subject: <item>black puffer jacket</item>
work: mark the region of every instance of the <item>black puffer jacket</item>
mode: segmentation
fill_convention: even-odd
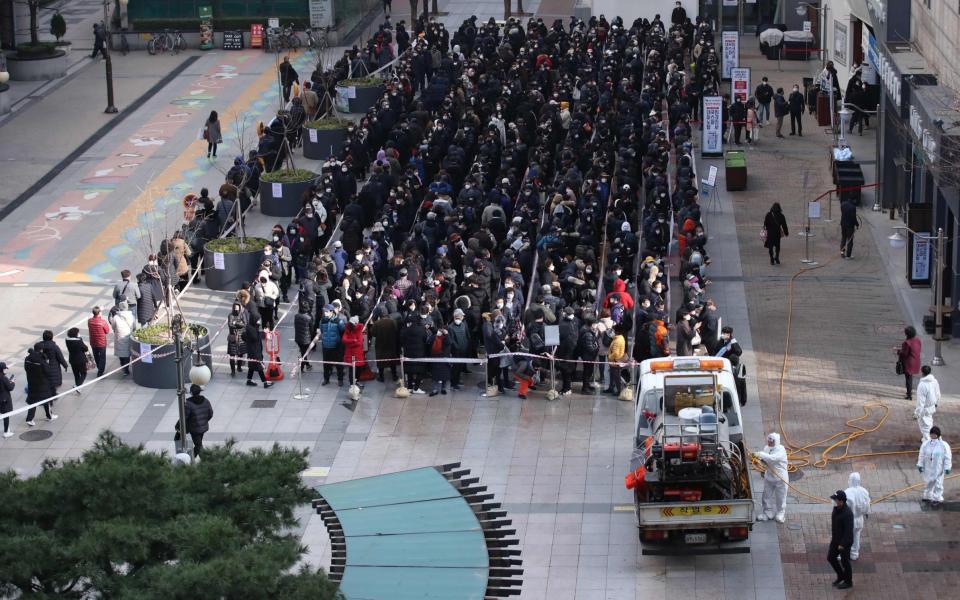
[[[312,333],[313,321],[312,316],[309,311],[309,307],[303,306],[300,311],[295,317],[294,321],[295,341],[298,345],[309,345],[312,339]]]
[[[31,349],[28,353],[24,363],[24,368],[27,378],[28,393],[27,398],[28,403],[35,403],[53,396],[53,387],[47,373],[46,359],[41,352]]]
[[[208,399],[201,395],[189,397],[185,405],[185,416],[188,433],[197,434],[206,433],[209,429],[209,422],[213,416],[213,409],[211,404]]]

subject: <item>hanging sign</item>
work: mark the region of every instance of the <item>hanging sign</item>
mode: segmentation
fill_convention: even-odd
[[[930,279],[930,253],[931,247],[929,234],[921,233],[913,234],[913,247],[911,269],[912,280],[924,281]]]
[[[250,48],[263,48],[263,41],[264,29],[262,24],[256,23],[250,24]]]
[[[703,106],[703,124],[702,129],[701,152],[701,156],[722,156],[722,118],[723,98],[718,96],[707,96],[702,98]]]

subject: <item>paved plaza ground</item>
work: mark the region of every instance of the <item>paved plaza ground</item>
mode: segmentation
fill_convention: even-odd
[[[670,557],[643,555],[634,524],[631,494],[622,486],[632,449],[633,404],[605,396],[572,395],[548,402],[543,389],[524,401],[513,395],[482,398],[478,365],[463,390],[444,396],[395,398],[392,385],[369,382],[358,403],[349,402],[345,388],[322,386],[319,372],[287,377],[271,389],[249,388],[219,365],[205,393],[217,411],[205,441],[215,444],[234,437],[242,448],[280,444],[310,449],[310,485],[459,461],[505,505],[521,543],[524,599],[656,600],[669,598],[800,599],[842,596],[828,585],[834,577],[824,559],[829,533],[829,505],[795,492],[790,494],[786,524],[758,523],[751,534],[749,553],[718,556]],[[59,332],[84,320],[93,304],[107,305],[120,268],[140,269],[150,245],[147,233],[178,224],[182,194],[219,185],[239,146],[236,131],[226,125],[218,162],[208,162],[197,132],[210,110],[218,110],[225,125],[246,117],[251,127],[278,109],[273,56],[249,50],[150,57],[140,52],[115,58],[120,108],[137,105],[52,178],[42,176],[102,126],[102,64],[88,64],[46,97],[29,102],[0,125],[0,180],[15,182],[20,192],[3,191],[4,204],[35,184],[39,189],[0,222],[0,287],[4,300],[0,329],[6,334],[1,359],[20,368],[23,352],[46,328]],[[744,410],[749,444],[760,446],[765,431],[780,430],[795,447],[838,433],[870,403],[869,424],[889,411],[881,429],[852,443],[849,454],[917,450],[919,436],[893,367],[892,348],[905,324],[918,324],[930,295],[904,287],[902,257],[885,244],[891,227],[887,215],[868,211],[874,196],[866,193],[853,261],[839,260],[839,206],[832,206],[833,222],[814,221],[810,251],[821,267],[798,276],[793,284],[794,307],[780,418],[781,382],[791,279],[803,266],[804,241],[800,235],[806,202],[832,186],[827,155],[832,138],[805,116],[804,138],[775,139],[769,127],[747,152],[748,190],[726,193],[722,161],[697,160],[700,172],[719,166],[720,205],[707,213],[711,285],[708,291],[745,350],[750,400]],[[850,598],[948,597],[957,587],[956,512],[920,512],[916,489],[878,505],[866,529]],[[117,375],[57,404],[58,421],[37,423],[52,436],[28,443],[17,436],[0,442],[0,467],[32,476],[46,459],[78,456],[105,427],[150,449],[170,451],[177,410],[174,392],[146,390]],[[819,499],[846,485],[847,473],[858,469],[875,498],[918,482],[913,454],[832,461],[823,468],[806,467],[792,479],[796,489]],[[189,319],[219,330],[233,296],[199,286],[183,294],[182,307]],[[958,347],[953,341],[944,347],[948,366],[935,371],[945,394],[937,416],[949,442],[958,420]],[[814,63],[766,61],[750,36],[743,41],[743,64],[785,87],[807,75]],[[781,267],[771,267],[758,237],[763,216],[773,201],[782,203],[792,232],[784,242]],[[322,521],[305,506],[300,516],[308,562],[326,566],[330,552]],[[465,17],[497,15],[502,3],[479,6],[451,0],[444,20],[453,30]],[[857,156],[872,161],[875,128],[850,140]],[[295,358],[291,317],[280,325],[284,359]],[[264,233],[275,221],[253,210],[247,230]],[[302,54],[293,59],[301,74],[312,69],[313,57]],[[226,335],[215,338],[214,353],[225,352]],[[958,501],[957,485],[947,484],[947,501]],[[925,361],[931,356],[932,340],[922,335]],[[298,166],[319,169],[319,163],[298,158]],[[13,418],[18,435],[26,431],[22,417]],[[865,166],[867,182],[875,177],[873,165]]]

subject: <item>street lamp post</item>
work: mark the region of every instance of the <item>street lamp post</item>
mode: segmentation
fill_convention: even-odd
[[[827,38],[826,31],[826,13],[829,8],[828,6],[816,6],[806,2],[799,2],[796,8],[796,14],[799,16],[806,16],[806,9],[811,9],[818,13],[821,22],[820,27],[820,41],[821,69],[825,68],[826,62],[826,42]]]
[[[112,53],[108,50],[104,51],[105,59],[106,80],[107,86],[107,99],[108,105],[104,112],[107,114],[114,114],[118,112],[118,110],[115,105],[114,98],[113,76],[112,65]]]
[[[933,241],[936,245],[935,268],[933,285],[934,297],[934,311],[935,315],[934,332],[935,350],[931,362],[932,366],[941,366],[945,364],[942,354],[943,326],[943,272],[944,268],[943,261],[943,255],[945,251],[945,236],[943,228],[939,228],[935,237],[928,234],[916,232],[905,225],[894,227],[895,232],[888,239],[891,246],[895,248],[905,247],[907,239],[899,231],[904,230],[916,235],[921,235],[927,238],[928,242]]]
[[[185,396],[186,392],[183,374],[183,352],[182,337],[184,324],[182,315],[178,313],[173,315],[172,322],[172,332],[174,340],[175,359],[176,369],[177,393],[179,416],[179,433],[182,447],[184,453],[190,454],[187,436],[185,409]]]

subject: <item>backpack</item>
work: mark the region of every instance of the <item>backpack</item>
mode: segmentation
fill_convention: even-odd
[[[612,328],[608,328],[603,332],[602,337],[602,341],[603,345],[609,348],[615,338],[615,334]]]

